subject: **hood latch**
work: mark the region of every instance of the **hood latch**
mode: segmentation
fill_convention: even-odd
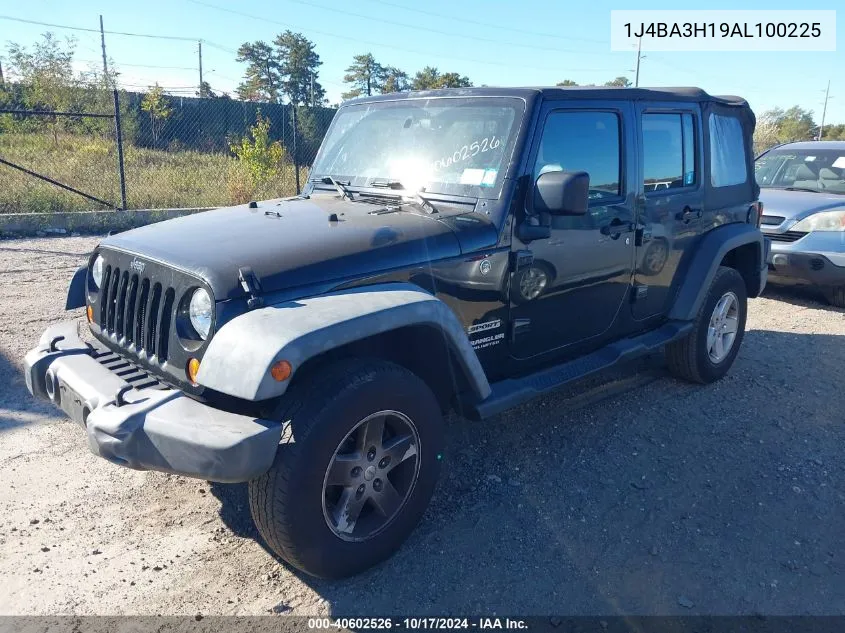
[[[263,306],[263,298],[260,296],[262,292],[262,287],[259,279],[250,267],[245,266],[238,269],[238,275],[240,284],[243,289],[249,296],[247,303],[249,309],[255,309]]]

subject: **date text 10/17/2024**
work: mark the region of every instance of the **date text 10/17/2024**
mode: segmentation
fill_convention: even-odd
[[[529,626],[526,620],[517,618],[497,617],[478,617],[472,618],[450,617],[390,617],[354,618],[308,618],[308,628],[316,630],[342,629],[361,630],[461,630],[527,630]]]

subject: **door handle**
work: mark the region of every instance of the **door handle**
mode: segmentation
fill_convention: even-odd
[[[685,223],[689,223],[692,219],[698,219],[702,217],[702,211],[699,209],[694,209],[686,205],[683,210],[676,215],[676,219]]]
[[[634,224],[631,222],[625,222],[618,218],[614,218],[610,223],[601,227],[600,230],[601,234],[609,236],[613,239],[617,239],[622,233],[633,232],[634,230]]]

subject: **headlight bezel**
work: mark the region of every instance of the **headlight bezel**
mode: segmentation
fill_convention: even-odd
[[[205,347],[215,329],[216,321],[216,304],[211,290],[206,286],[194,284],[183,292],[179,301],[176,316],[176,337],[183,349],[188,352],[195,353]],[[204,338],[191,317],[191,300],[199,290],[203,290],[209,297],[211,310],[208,334]]]
[[[105,260],[101,254],[97,254],[90,267],[89,273],[90,283],[89,285],[94,292],[99,292],[102,286],[103,278],[105,267]]]
[[[816,212],[800,220],[789,229],[793,231],[806,233],[817,232],[828,232],[832,233],[845,231],[845,207]]]
[[[214,318],[214,302],[208,290],[202,287],[196,287],[188,294],[187,311],[188,320],[192,328],[202,341],[207,341],[212,329]]]

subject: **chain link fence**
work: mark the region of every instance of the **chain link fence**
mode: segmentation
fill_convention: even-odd
[[[297,194],[306,181],[308,172],[336,110],[328,108],[245,102],[230,99],[170,96],[155,88],[145,93],[120,91],[118,96],[121,142],[117,139],[112,91],[99,86],[81,86],[58,95],[44,95],[32,100],[39,87],[7,83],[0,86],[0,213],[79,211],[122,207],[121,186],[125,187],[127,209],[213,207]],[[123,178],[120,168],[122,148]]]

